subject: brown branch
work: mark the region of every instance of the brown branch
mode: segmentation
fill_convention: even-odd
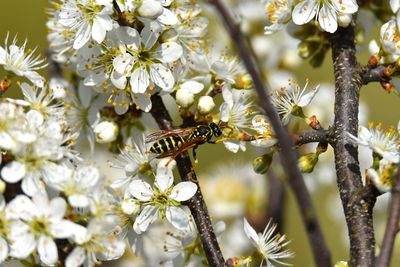
[[[387,223],[380,252],[378,257],[376,267],[386,267],[390,266],[391,256],[392,256],[393,248],[396,236],[400,230],[399,226],[400,214],[400,165],[397,172],[396,180],[391,192],[392,193],[392,197],[389,210],[389,217]]]
[[[395,67],[394,63],[390,64],[367,65],[361,68],[361,73],[360,73],[362,84],[365,85],[371,82],[390,82],[392,74],[393,75],[399,74],[400,73],[389,74],[388,72],[388,68]]]
[[[331,136],[331,131],[329,128],[328,130],[308,131],[298,133],[293,136],[294,143],[298,146],[304,145],[305,144],[317,142],[326,143],[330,143],[331,141],[330,134]]]
[[[331,266],[330,253],[325,243],[321,229],[317,219],[316,213],[302,176],[297,166],[297,156],[294,149],[294,145],[291,137],[281,123],[280,119],[273,106],[270,99],[267,86],[265,86],[255,60],[247,43],[240,30],[240,26],[236,24],[234,19],[229,11],[221,0],[209,0],[210,3],[214,5],[219,13],[233,42],[237,48],[240,56],[245,65],[248,72],[251,76],[260,101],[259,102],[261,108],[269,118],[276,135],[281,148],[281,160],[284,168],[289,178],[289,183],[295,195],[298,204],[301,210],[302,219],[303,219],[312,249],[315,262],[318,267]]]
[[[339,27],[337,31],[330,36],[335,79],[335,115],[333,137],[332,143],[335,155],[335,162],[337,177],[337,182],[348,228],[350,241],[350,266],[374,266],[375,257],[374,252],[375,243],[372,216],[372,210],[376,199],[374,196],[366,197],[356,202],[352,201],[353,197],[361,191],[363,186],[358,159],[358,152],[357,148],[348,142],[347,132],[357,136],[358,126],[359,90],[362,84],[360,73],[361,69],[356,61],[355,37],[354,31],[355,21],[353,20],[352,24],[346,28]]]
[[[224,259],[215,235],[209,214],[208,213],[207,207],[204,201],[200,187],[199,186],[196,194],[186,203],[189,208],[197,226],[200,236],[205,254],[208,260],[209,266],[224,266]],[[160,96],[158,95],[153,95],[151,99],[153,105],[151,111],[150,111],[152,115],[161,129],[166,130],[174,129],[175,127],[169,114]],[[176,159],[179,172],[182,180],[187,181],[197,182],[197,178],[195,173],[193,170],[190,158],[187,152],[183,152]]]

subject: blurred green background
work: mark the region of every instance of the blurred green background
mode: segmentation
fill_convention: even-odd
[[[4,39],[7,33],[12,37],[17,33],[20,40],[28,38],[28,47],[38,47],[38,51],[45,55],[47,43],[46,38],[46,9],[49,5],[49,1],[43,0],[2,0],[1,4],[2,12],[0,19],[0,39]],[[332,252],[333,262],[348,259],[348,249],[342,239],[343,231],[347,231],[344,225],[344,216],[341,221],[333,220],[330,214],[335,213],[342,213],[342,209],[330,211],[328,202],[334,199],[338,200],[338,194],[335,184],[335,179],[327,182],[333,186],[324,187],[313,194],[314,203],[317,207],[319,218],[329,246]],[[400,117],[399,98],[393,94],[389,95],[381,89],[379,84],[372,84],[363,88],[361,94],[361,99],[368,104],[370,121],[381,121],[385,126],[396,125]],[[293,261],[294,265],[304,267],[313,266],[310,250],[299,215],[297,207],[290,192],[286,189],[288,193],[288,202],[284,217],[284,230],[292,241],[290,248],[297,253]],[[252,158],[251,152],[233,155],[225,150],[214,146],[207,149],[199,149],[200,166],[199,171],[200,175],[218,167],[219,164],[223,164],[228,160],[232,162],[233,158],[250,162]],[[300,81],[304,81],[308,77],[313,84],[325,81],[333,83],[333,76],[331,60],[328,53],[322,68],[318,69],[311,68],[308,64],[304,64],[295,71]],[[386,221],[385,206],[381,206],[376,218],[376,238],[379,245],[383,234],[383,226]],[[400,243],[398,239],[392,266],[400,266]],[[368,51],[362,51],[359,58],[361,63],[366,63],[368,59]],[[7,96],[13,96],[20,95],[17,87],[13,86]]]

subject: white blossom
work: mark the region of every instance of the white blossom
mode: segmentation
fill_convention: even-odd
[[[180,182],[174,186],[172,170],[169,166],[166,167],[164,160],[158,166],[154,184],[152,188],[147,182],[140,180],[133,180],[129,186],[129,192],[134,199],[141,203],[142,209],[135,221],[134,228],[137,233],[141,233],[146,231],[150,224],[159,218],[163,219],[166,218],[176,229],[185,230],[189,223],[188,215],[186,213],[180,206],[180,202],[190,199],[197,192],[197,185],[192,182]]]
[[[252,122],[252,129],[256,131],[257,133],[256,138],[257,139],[251,142],[251,143],[256,146],[265,147],[270,147],[277,143],[277,140],[272,130],[272,127],[266,117],[262,115],[257,115],[253,117]]]
[[[135,179],[143,179],[149,176],[149,173],[152,173],[152,168],[151,161],[155,158],[151,154],[147,153],[144,134],[140,133],[134,132],[130,138],[128,139],[127,143],[120,152],[119,157],[112,163],[112,167],[124,170],[125,176],[116,180],[112,182],[111,186],[114,188],[118,188],[126,185]]]
[[[367,169],[367,176],[378,190],[383,193],[385,192],[389,192],[392,188],[394,184],[394,179],[397,169],[397,165],[385,159],[383,159],[379,161],[379,168],[376,170],[372,168]]]
[[[270,34],[278,31],[282,29],[285,24],[290,20],[292,11],[293,4],[293,0],[263,0],[265,3],[265,9],[267,17],[267,26],[264,27],[265,34]]]
[[[127,45],[127,52],[120,55],[113,60],[113,64],[115,71],[120,75],[121,80],[130,78],[130,91],[133,103],[139,108],[147,112],[151,109],[151,104],[150,97],[156,85],[164,92],[172,92],[175,81],[169,64],[178,60],[182,55],[183,51],[180,45],[172,41],[159,44],[157,40],[159,33],[145,27],[140,34],[134,29],[130,27],[130,32],[133,42]]]
[[[59,21],[62,25],[75,31],[75,40],[73,46],[74,49],[81,49],[92,37],[97,43],[101,43],[105,39],[106,33],[112,29],[112,20],[111,16],[113,12],[112,0],[64,0],[61,7],[61,11],[59,14]]]
[[[222,94],[224,101],[220,106],[220,120],[225,123],[230,127],[237,130],[242,131],[250,126],[251,122],[251,117],[254,112],[254,104],[251,100],[248,92],[244,90],[231,89],[227,86],[224,86],[222,90]],[[235,153],[241,150],[246,151],[245,141],[224,141],[224,144],[227,149]]]
[[[307,92],[308,80],[305,86],[301,89],[298,83],[294,80],[289,80],[286,86],[284,86],[274,92],[272,100],[282,120],[283,124],[288,124],[290,120],[293,115],[298,116],[303,116],[302,112],[302,108],[310,104],[313,99],[319,90],[319,85]]]
[[[396,163],[400,163],[400,144],[398,134],[398,130],[393,128],[387,130],[383,130],[381,124],[376,124],[370,123],[368,127],[360,126],[358,132],[358,136],[355,136],[347,132],[350,141],[354,144],[368,147],[369,148],[376,153],[377,153],[385,159],[391,162]]]
[[[58,253],[56,244],[53,238],[67,238],[71,237],[78,226],[67,220],[63,219],[66,209],[66,202],[61,198],[56,198],[49,200],[46,195],[38,194],[31,199],[21,194],[15,198],[7,205],[6,210],[7,215],[10,219],[14,220],[11,225],[8,237],[10,240],[10,256],[20,259],[25,259],[36,249],[39,255],[41,262],[46,265],[52,265],[56,263],[58,259]]]
[[[271,220],[267,225],[263,233],[257,233],[249,224],[245,218],[244,220],[244,230],[247,236],[250,240],[252,244],[257,248],[257,252],[261,254],[263,259],[261,264],[265,261],[267,264],[267,266],[274,266],[278,264],[282,265],[291,266],[290,264],[283,262],[284,259],[293,257],[294,253],[288,250],[282,250],[291,242],[286,240],[286,235],[274,234],[276,229],[276,225],[271,223]]]
[[[7,34],[4,48],[0,46],[0,65],[3,65],[4,69],[7,71],[13,72],[15,75],[25,77],[37,86],[43,88],[45,79],[35,71],[44,68],[48,64],[44,64],[45,60],[40,58],[40,56],[34,56],[36,49],[31,51],[29,50],[25,51],[27,42],[26,39],[22,46],[17,46],[17,37],[14,37],[12,44],[8,46],[8,39],[9,35]]]
[[[86,228],[82,226],[78,229],[77,228],[73,238],[77,245],[67,257],[65,261],[66,267],[78,267],[83,264],[86,266],[93,266],[100,263],[100,261],[117,259],[121,257],[125,251],[125,243],[114,236],[113,232],[115,229],[116,223],[116,218],[112,216],[105,217],[101,217],[91,220]]]
[[[295,7],[292,14],[293,18],[293,22],[298,25],[302,25],[307,23],[314,18],[318,20],[320,27],[325,31],[332,33],[336,31],[338,26],[338,13],[351,14],[357,12],[358,6],[355,0],[329,0],[325,1],[319,0],[306,0],[298,3]]]

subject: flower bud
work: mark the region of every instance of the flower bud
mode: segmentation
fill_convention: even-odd
[[[311,173],[313,170],[318,161],[318,155],[315,153],[310,153],[300,157],[298,161],[298,166],[301,172],[304,173]]]
[[[138,14],[141,16],[148,18],[156,18],[161,15],[163,11],[163,7],[159,1],[153,0],[145,0],[147,1],[142,1],[142,3],[138,9],[137,10]]]
[[[253,160],[253,168],[256,173],[261,174],[265,174],[268,170],[272,162],[273,157],[273,153],[271,152],[259,157],[258,157]]]
[[[115,141],[117,137],[119,132],[119,128],[117,124],[115,122],[109,121],[103,121],[95,126],[94,128],[94,132],[96,137],[96,141],[99,143],[109,143]]]
[[[176,93],[176,101],[178,105],[184,108],[187,108],[191,106],[194,102],[194,94],[193,94],[188,90],[183,89],[179,89]]]
[[[122,210],[124,214],[130,215],[139,213],[140,209],[140,205],[136,204],[138,203],[133,199],[124,199],[122,203],[121,204],[121,210]]]
[[[201,96],[198,103],[198,109],[200,113],[200,114],[204,115],[209,113],[215,106],[215,104],[213,98],[209,96]]]
[[[352,15],[351,14],[347,14],[339,13],[337,18],[338,24],[341,27],[348,27],[350,24],[352,19]]]
[[[371,40],[368,46],[368,48],[370,55],[375,55],[379,53],[380,49],[380,48],[376,40]]]

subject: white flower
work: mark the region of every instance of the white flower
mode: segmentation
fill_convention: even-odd
[[[53,94],[44,88],[38,88],[35,86],[30,85],[26,83],[22,83],[20,86],[25,100],[21,100],[19,99],[15,100],[16,103],[23,106],[28,106],[31,110],[35,110],[41,113],[42,116],[45,117],[51,116],[58,117],[63,120],[64,112],[64,108],[62,107],[60,102],[56,102],[55,98],[54,98]]]
[[[47,184],[56,189],[64,193],[72,207],[81,208],[89,207],[90,202],[90,197],[100,183],[101,181],[100,175],[98,169],[93,166],[81,166],[75,167],[62,164],[63,165],[53,165],[45,170],[43,175]]]
[[[176,100],[178,105],[184,108],[187,108],[191,106],[194,102],[194,96],[199,93],[204,89],[204,85],[198,82],[194,81],[187,81],[180,84],[180,85],[176,93]]]
[[[135,221],[134,228],[137,233],[141,233],[146,231],[149,225],[159,218],[166,219],[176,228],[180,230],[185,230],[189,223],[188,215],[180,206],[180,202],[190,199],[197,192],[197,185],[192,182],[181,182],[174,186],[173,185],[173,175],[171,167],[165,167],[165,162],[161,162],[158,166],[153,189],[148,183],[141,180],[133,180],[129,186],[129,193],[138,201],[142,204],[142,209]]]
[[[323,30],[332,33],[336,31],[338,26],[337,18],[339,13],[350,14],[357,12],[358,6],[355,0],[305,0],[297,4],[294,9],[292,14],[293,18],[293,22],[298,25],[302,25],[307,23],[315,17],[317,18],[320,26]]]
[[[70,146],[66,144],[74,137],[64,134],[63,121],[53,117],[48,117],[45,121],[41,114],[34,110],[30,110],[26,116],[26,121],[27,127],[24,132],[19,133],[17,137],[20,143],[13,151],[15,159],[6,165],[1,171],[2,179],[9,183],[16,183],[22,180],[21,188],[25,194],[31,196],[40,192],[45,192],[45,185],[42,180],[43,173],[47,168],[51,168],[55,164],[65,158],[76,159],[74,154],[70,151]]]
[[[93,126],[93,130],[96,136],[96,141],[99,143],[109,143],[115,141],[117,137],[119,132],[119,128],[117,124],[115,122],[111,121],[103,121]]]
[[[397,23],[395,19],[391,19],[381,27],[380,32],[380,38],[383,48],[387,53],[392,54],[398,56],[400,55],[400,40],[399,29]]]
[[[191,68],[195,71],[204,76],[204,79],[210,79],[213,83],[218,80],[223,81],[230,86],[235,84],[236,80],[242,78],[245,73],[243,67],[240,63],[238,59],[230,56],[216,49],[214,49],[209,52],[202,51],[201,53],[197,53],[193,52],[189,54],[190,61],[189,62]]]
[[[289,80],[287,86],[281,87],[279,90],[275,90],[272,100],[281,118],[283,124],[285,125],[289,123],[289,121],[293,115],[298,116],[303,116],[302,112],[302,108],[310,104],[310,103],[318,92],[320,86],[318,85],[310,91],[311,92],[306,93],[308,82],[307,80],[306,84],[302,90],[298,83],[294,80]]]
[[[396,163],[400,163],[400,143],[398,135],[396,129],[392,128],[384,131],[381,124],[374,125],[373,123],[370,123],[368,128],[361,126],[358,132],[358,137],[348,133],[349,140],[354,144],[368,147],[376,153],[383,157],[385,159],[391,162]]]
[[[86,228],[82,226],[77,230],[73,237],[74,241],[78,244],[67,257],[65,263],[65,267],[78,267],[82,265],[87,266],[93,266],[100,263],[100,260],[112,260],[120,258],[125,251],[125,243],[122,241],[117,239],[112,232],[115,230],[116,222],[116,218],[112,216],[105,217],[101,217],[91,220]]]
[[[277,139],[276,139],[272,130],[272,128],[268,120],[265,116],[261,115],[256,115],[252,120],[252,125],[254,126],[251,128],[257,132],[257,139],[251,142],[253,145],[263,147],[270,147],[277,143]]]
[[[286,235],[281,236],[280,234],[273,235],[276,229],[276,225],[271,223],[271,221],[268,223],[263,233],[257,233],[249,224],[245,218],[244,220],[244,230],[247,236],[256,248],[258,253],[262,255],[263,259],[261,265],[265,261],[267,264],[267,266],[274,266],[278,264],[281,265],[291,266],[292,265],[281,261],[287,258],[292,258],[294,255],[294,253],[288,250],[281,251],[283,248],[291,242],[286,240]]]
[[[10,256],[20,259],[26,258],[36,249],[39,254],[41,262],[47,265],[52,265],[56,263],[58,259],[58,253],[56,244],[53,238],[68,238],[72,236],[77,225],[67,220],[63,219],[66,209],[66,202],[61,198],[55,198],[49,201],[46,195],[38,194],[31,199],[21,194],[15,198],[7,205],[6,210],[7,215],[10,219],[14,220],[11,225],[8,237],[10,240]]]
[[[281,30],[286,23],[290,20],[291,16],[292,8],[293,4],[293,0],[264,0],[265,4],[265,8],[267,17],[267,23],[268,25],[264,27],[265,34],[270,34],[275,32]]]
[[[220,107],[220,120],[226,123],[230,127],[235,130],[242,131],[250,126],[251,116],[254,112],[253,107],[253,103],[250,99],[248,91],[242,90],[231,89],[227,86],[223,86],[222,93],[224,101]],[[245,141],[224,141],[225,147],[232,152],[236,153],[240,150],[244,151],[246,150]]]
[[[221,121],[228,123],[229,126],[238,129],[244,129],[249,127],[251,119],[251,115],[253,111],[253,104],[247,91],[243,90],[230,89],[228,86],[224,86],[222,90],[222,94],[224,101],[221,105],[220,108],[221,113],[220,116]]]
[[[91,37],[98,43],[100,43],[105,39],[106,33],[112,29],[112,20],[111,16],[113,12],[112,0],[66,0],[60,8],[59,21],[62,25],[76,32],[73,48],[77,50],[81,48],[89,41]]]
[[[110,186],[114,188],[118,188],[128,184],[135,179],[144,179],[145,177],[152,176],[148,174],[152,172],[152,167],[150,163],[155,157],[148,153],[145,142],[145,136],[143,133],[133,132],[132,137],[128,139],[127,143],[121,151],[120,154],[115,163],[112,164],[112,167],[124,170],[125,172],[125,177],[115,180]]]
[[[120,75],[121,80],[130,78],[130,88],[133,102],[141,109],[147,112],[151,109],[151,103],[150,98],[153,90],[157,86],[167,93],[172,92],[175,80],[170,67],[168,64],[175,62],[182,56],[183,51],[181,46],[174,42],[166,42],[159,44],[157,41],[159,33],[147,27],[145,27],[140,34],[133,28],[130,29],[130,34],[133,38],[133,42],[127,45],[127,52],[120,55],[113,60],[113,65],[116,72]]]
[[[396,174],[397,169],[397,165],[385,159],[383,159],[379,161],[379,168],[380,169],[376,170],[373,168],[369,168],[367,171],[367,177],[372,181],[374,185],[379,191],[383,193],[385,192],[389,192],[394,184],[394,178]]]
[[[204,115],[207,114],[212,111],[212,110],[215,106],[214,99],[210,96],[203,96],[199,98],[198,105],[197,107],[200,113],[200,114]]]
[[[21,47],[17,46],[17,39],[18,38],[14,37],[12,44],[8,46],[8,34],[7,34],[4,48],[0,46],[0,65],[3,65],[5,70],[13,72],[16,75],[25,77],[37,86],[40,87],[44,87],[44,78],[37,73],[36,71],[43,68],[47,66],[47,64],[43,64],[45,61],[45,59],[40,59],[40,56],[34,56],[35,50],[31,51],[25,51],[26,47],[27,39]]]

